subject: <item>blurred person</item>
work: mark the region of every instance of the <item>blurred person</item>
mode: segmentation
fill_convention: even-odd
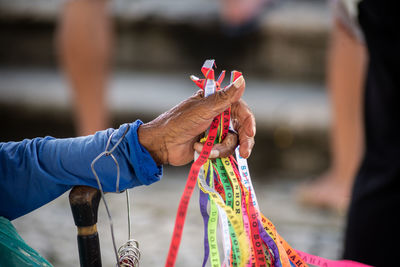
[[[362,94],[365,60],[365,49],[359,27],[345,1],[336,0],[332,1],[334,20],[329,49],[327,69],[328,74],[327,85],[330,95],[333,119],[330,142],[332,158],[329,170],[310,184],[300,187],[297,193],[299,201],[303,204],[325,208],[336,211],[342,214],[346,211],[350,198],[350,192],[356,170],[359,164],[363,148],[363,140],[361,110]],[[230,34],[243,34],[256,26],[257,20],[267,5],[278,1],[262,0],[243,1],[239,0],[221,0],[221,19]]]
[[[111,147],[119,143],[113,153],[119,162],[121,177],[119,191],[142,185],[149,185],[160,180],[162,175],[162,165],[167,164],[178,166],[187,164],[193,160],[195,150],[200,153],[203,145],[198,143],[202,134],[210,125],[214,117],[220,114],[230,106],[234,127],[238,134],[230,133],[221,144],[215,145],[210,153],[210,158],[223,157],[232,154],[238,144],[241,157],[248,158],[254,145],[255,127],[255,118],[241,98],[246,86],[242,76],[229,86],[205,98],[204,93],[200,91],[150,122],[145,124],[138,120],[134,122],[121,125],[119,129],[108,129],[92,135],[74,138],[58,139],[50,137],[29,139],[17,142],[0,143],[0,266],[32,266],[33,262],[24,265],[19,257],[25,252],[35,258],[39,255],[23,242],[9,221],[24,215],[56,198],[75,185],[86,185],[98,188],[97,182],[90,168],[92,161],[105,149],[109,139],[111,140]],[[96,170],[101,180],[103,191],[116,192],[114,160],[103,158],[97,162]]]
[[[107,128],[110,124],[109,111],[107,104],[106,98],[112,52],[113,36],[112,23],[108,6],[110,2],[106,0],[75,0],[65,2],[61,15],[58,27],[57,38],[61,65],[69,80],[73,92],[73,96],[75,123],[78,135],[88,135]]]
[[[399,266],[398,253],[400,234],[398,230],[397,210],[400,205],[400,110],[400,52],[399,9],[399,2],[394,0],[363,0],[358,2],[358,19],[362,29],[368,53],[369,61],[364,96],[364,120],[365,150],[360,168],[357,174],[354,185],[348,214],[344,250],[344,258],[354,260],[375,266]]]
[[[109,7],[110,1],[106,0],[71,0],[64,3],[57,31],[57,43],[59,51],[61,65],[70,83],[73,94],[75,124],[78,135],[88,135],[108,127],[110,123],[110,114],[106,99],[108,82],[110,74],[110,64],[112,55],[114,36]],[[264,7],[274,0],[221,0],[221,19],[228,33],[239,36],[255,27]]]
[[[241,0],[221,0],[221,12],[220,10],[222,20],[226,23],[232,25],[242,25],[251,20],[259,14],[260,8],[266,0],[249,0],[245,1]]]
[[[110,74],[110,63],[112,55],[114,37],[109,7],[110,1],[106,0],[74,0],[65,2],[62,10],[57,32],[57,43],[59,51],[61,65],[70,83],[73,94],[75,124],[78,135],[88,135],[100,130],[106,129],[110,123],[110,116],[106,99],[108,82]],[[232,29],[245,28],[254,22],[260,13],[260,7],[270,0],[252,0],[248,1],[228,0],[222,0],[221,11],[223,21]]]
[[[240,37],[257,29],[259,25],[260,19],[266,9],[271,7],[271,5],[283,1],[281,0],[220,0],[220,18],[224,33],[225,34],[230,37]]]
[[[363,150],[362,115],[362,96],[366,57],[365,49],[359,28],[341,1],[336,1],[333,8],[334,18],[333,28],[331,34],[327,64],[327,85],[330,95],[332,118],[332,125],[330,134],[331,160],[329,170],[310,184],[304,185],[299,188],[297,197],[302,204],[325,208],[344,214],[347,209],[350,199],[350,192]]]

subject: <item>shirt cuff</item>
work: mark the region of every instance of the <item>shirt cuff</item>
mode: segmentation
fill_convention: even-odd
[[[137,178],[144,185],[149,185],[160,180],[163,173],[163,169],[162,165],[158,166],[150,154],[139,142],[138,137],[137,131],[139,127],[144,122],[137,120],[134,122],[129,124],[130,128],[126,136],[127,141],[129,149],[129,157]]]

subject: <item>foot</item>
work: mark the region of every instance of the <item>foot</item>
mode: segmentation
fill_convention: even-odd
[[[330,210],[336,212],[341,215],[344,215],[346,212],[349,204],[350,198],[350,183],[335,178],[335,177],[332,173],[328,173],[319,178],[313,182],[304,184],[298,188],[297,193],[297,198],[300,203],[304,205],[316,207],[325,209]]]

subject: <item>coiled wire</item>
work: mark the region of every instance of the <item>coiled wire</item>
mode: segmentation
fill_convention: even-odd
[[[120,167],[118,162],[114,155],[112,154],[121,142],[126,135],[129,129],[129,124],[124,133],[114,146],[109,150],[110,143],[115,131],[109,136],[106,146],[105,150],[101,153],[92,161],[91,165],[91,169],[96,179],[108,217],[110,226],[112,241],[115,255],[116,259],[116,266],[121,267],[138,267],[139,265],[140,256],[139,243],[131,237],[131,216],[129,191],[125,189],[127,206],[128,228],[128,241],[121,246],[117,251],[114,232],[113,222],[110,210],[108,206],[102,186],[98,175],[94,168],[95,164],[98,160],[104,156],[110,156],[113,160],[116,166],[117,171],[116,188],[116,192],[119,193],[120,171]]]
[[[140,254],[139,245],[138,241],[137,241],[133,239],[129,239],[124,245],[120,247],[118,251],[119,259],[119,266],[124,267],[130,267],[134,266],[135,267],[139,266]]]

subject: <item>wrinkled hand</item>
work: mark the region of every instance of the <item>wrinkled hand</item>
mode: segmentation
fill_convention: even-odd
[[[193,160],[194,155],[194,151],[200,152],[203,146],[199,141],[201,136],[211,124],[213,118],[231,106],[231,118],[235,129],[239,135],[229,132],[223,143],[214,145],[210,154],[210,158],[225,157],[233,153],[239,141],[239,149],[241,157],[248,158],[254,145],[255,127],[255,120],[253,115],[244,101],[240,99],[245,89],[245,82],[243,77],[236,80],[233,84],[205,98],[201,90],[191,97],[182,102],[170,110],[162,114],[151,122],[141,125],[138,130],[139,141],[150,153],[157,164],[168,164],[177,166],[186,164]]]

